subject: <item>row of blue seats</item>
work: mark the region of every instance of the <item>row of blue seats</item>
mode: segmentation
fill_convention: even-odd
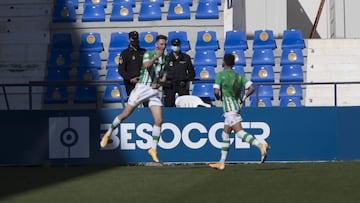
[[[105,9],[107,6],[106,0],[103,1],[100,0],[96,1],[85,1],[82,16],[82,22],[101,22],[105,21],[105,15],[106,17]],[[143,21],[162,20],[162,12],[161,8],[164,4],[164,1],[148,0],[142,0],[141,3],[138,18],[139,21]],[[77,5],[74,5],[74,2],[68,0],[66,1],[57,1],[54,6],[53,22],[76,22],[76,13]],[[133,8],[135,5],[135,1],[114,1],[112,4],[112,10],[110,16],[109,21],[134,21],[134,16]],[[167,12],[167,20],[190,19],[191,17],[190,7],[192,6],[192,1],[173,0],[169,2],[169,7]],[[196,10],[195,19],[219,19],[219,11],[218,6],[222,4],[220,0],[200,0]]]

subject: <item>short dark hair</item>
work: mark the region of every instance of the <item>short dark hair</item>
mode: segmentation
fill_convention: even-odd
[[[167,36],[163,35],[159,34],[161,35],[157,35],[156,40],[156,41],[160,41],[158,40],[162,39],[166,41],[167,41]]]
[[[225,54],[224,57],[224,64],[228,65],[229,66],[233,66],[235,63],[235,58],[233,54]]]

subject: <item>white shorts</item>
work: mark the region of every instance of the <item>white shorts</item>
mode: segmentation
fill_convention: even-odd
[[[225,113],[224,114],[225,119],[224,121],[225,125],[229,125],[231,127],[237,123],[241,122],[242,120],[242,118],[240,114],[236,112],[227,112]]]
[[[158,89],[154,89],[149,86],[142,84],[136,84],[135,88],[132,91],[128,99],[128,104],[132,106],[137,106],[147,100],[149,100],[149,107],[152,106],[163,106],[162,102],[161,101],[161,94],[159,90]]]

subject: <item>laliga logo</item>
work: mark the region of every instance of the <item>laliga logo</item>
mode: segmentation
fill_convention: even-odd
[[[211,145],[217,148],[221,148],[221,136],[216,137],[217,131],[221,131],[217,134],[221,134],[224,124],[223,122],[218,122],[211,126],[208,131],[205,126],[200,123],[193,122],[188,124],[181,131],[174,123],[163,123],[162,128],[162,136],[159,142],[159,146],[164,149],[172,149],[178,146],[182,140],[184,145],[191,149],[198,149],[203,147],[209,141]],[[151,147],[152,135],[151,137],[152,125],[145,123],[135,126],[135,123],[122,123],[119,127],[115,129],[110,137],[110,142],[103,150],[113,150],[119,147],[123,150],[147,149]],[[270,134],[270,128],[268,124],[264,122],[242,122],[243,129],[258,129],[262,130],[262,134],[253,134],[261,143],[266,143],[266,139]],[[250,148],[249,144],[242,141],[239,137],[234,136],[230,140],[232,144],[235,140],[235,149],[245,149]],[[100,124],[101,131],[105,131],[109,128],[110,124]],[[140,139],[134,139],[135,138],[142,138]]]

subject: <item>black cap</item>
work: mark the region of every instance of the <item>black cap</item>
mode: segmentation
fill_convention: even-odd
[[[134,39],[138,39],[139,37],[139,35],[137,31],[131,31],[133,32],[129,32],[128,36],[130,37],[128,38]]]
[[[177,38],[173,39],[172,38],[171,45],[177,46],[180,46],[181,43],[179,39]]]

